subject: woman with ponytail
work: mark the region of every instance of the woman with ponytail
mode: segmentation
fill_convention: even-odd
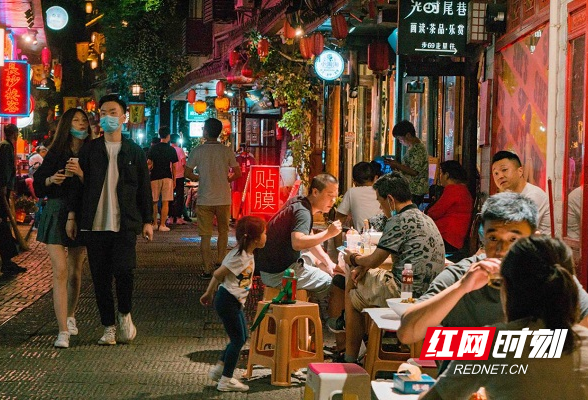
[[[264,247],[266,242],[266,224],[264,220],[257,217],[247,216],[240,219],[236,226],[236,238],[239,244],[227,254],[220,267],[216,269],[206,291],[200,298],[200,303],[204,305],[214,304],[215,309],[222,321],[230,340],[215,366],[209,371],[209,376],[213,381],[218,381],[217,390],[222,391],[235,391],[242,392],[247,391],[249,387],[233,377],[234,371],[242,348],[247,338],[247,328],[243,308],[248,295],[255,268],[253,253],[255,249]]]
[[[579,325],[579,299],[578,288],[574,280],[574,265],[570,248],[559,239],[553,239],[543,234],[520,239],[511,247],[502,263],[499,277],[493,275],[487,282],[499,288],[507,323],[497,324],[490,355],[486,361],[452,361],[433,388],[420,397],[424,399],[467,399],[481,387],[485,388],[487,399],[588,399],[588,329]],[[515,350],[521,347],[513,340],[524,340],[523,352],[519,358],[515,358]],[[495,342],[501,331],[516,331],[513,336],[502,336],[500,343]],[[522,329],[528,329],[529,334],[524,337]],[[495,355],[505,353],[506,357],[501,359]],[[464,368],[471,368],[469,374],[464,373]],[[504,341],[510,337],[510,348]],[[556,349],[561,349],[560,354],[551,352]]]

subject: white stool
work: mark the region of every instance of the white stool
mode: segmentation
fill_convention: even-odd
[[[363,368],[353,363],[310,363],[308,366],[307,377],[304,395],[304,400],[331,400],[335,394],[342,394],[346,400],[362,400],[371,398],[370,376]]]

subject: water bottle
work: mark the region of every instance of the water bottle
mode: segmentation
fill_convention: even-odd
[[[363,253],[368,254],[368,255],[372,253],[371,248],[371,241],[370,232],[369,221],[365,218],[363,221],[364,228],[363,226],[362,237],[362,245],[364,249]]]
[[[412,298],[413,284],[413,275],[412,264],[406,263],[402,272],[401,287],[401,298],[404,299]]]

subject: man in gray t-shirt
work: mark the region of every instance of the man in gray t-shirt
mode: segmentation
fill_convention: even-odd
[[[402,317],[401,325],[397,333],[401,342],[408,344],[424,339],[427,328],[442,325],[448,327],[477,327],[503,322],[504,317],[500,295],[500,291],[487,285],[489,275],[498,274],[500,270],[500,261],[505,255],[509,248],[517,239],[529,236],[537,230],[537,207],[533,201],[524,195],[512,192],[503,192],[490,197],[483,206],[482,213],[484,232],[485,255],[476,256],[462,260],[456,264],[446,267],[434,280],[425,294],[418,299],[418,304],[409,308]],[[579,294],[582,325],[588,326],[588,295],[576,278]]]

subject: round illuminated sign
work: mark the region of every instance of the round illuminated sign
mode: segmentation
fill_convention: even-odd
[[[68,21],[68,15],[65,9],[59,6],[53,6],[48,8],[46,12],[46,22],[48,27],[54,30],[60,30],[65,27]]]
[[[329,50],[324,50],[320,55],[316,57],[314,65],[315,71],[320,78],[324,80],[333,80],[338,78],[343,74],[344,68],[345,63],[341,55],[335,51]]]

